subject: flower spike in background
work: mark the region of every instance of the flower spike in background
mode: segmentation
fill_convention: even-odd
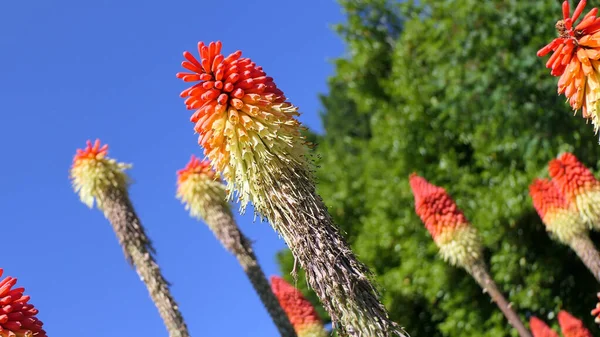
[[[7,337],[47,337],[46,332],[42,329],[43,323],[36,317],[38,310],[34,306],[28,303],[31,297],[24,295],[24,288],[13,288],[17,282],[16,278],[8,276],[0,281],[0,336]],[[0,268],[0,277],[4,273]]]
[[[538,318],[534,316],[533,315],[530,319],[530,327],[533,337],[559,337],[558,333],[551,329],[548,325]]]
[[[589,12],[577,23],[576,22],[581,15],[588,1],[581,0],[571,16],[568,0],[563,2],[563,19],[556,22],[556,28],[559,36],[547,45],[538,51],[537,55],[541,57],[546,55],[552,51],[552,55],[546,63],[546,67],[551,69],[552,76],[560,76],[558,83],[558,93],[566,96],[572,109],[576,111],[581,109],[584,119],[591,119],[596,133],[599,131],[600,95],[600,18],[596,17],[598,9],[594,8]]]
[[[131,166],[107,157],[108,145],[101,146],[97,139],[93,145],[89,140],[86,148],[77,150],[70,172],[71,179],[75,192],[79,194],[81,201],[91,208],[95,203],[111,224],[127,260],[134,265],[139,276],[146,286],[167,328],[170,337],[189,337],[189,332],[177,305],[170,292],[168,283],[163,276],[154,256],[155,251],[150,240],[147,236],[129,198],[128,191],[129,179],[124,170]]]
[[[329,335],[325,329],[322,322],[313,306],[303,295],[300,291],[288,283],[282,277],[271,276],[271,285],[272,289],[284,310],[290,319],[297,333],[298,337],[328,337]]]
[[[600,230],[600,183],[586,166],[578,160],[576,156],[568,152],[562,154],[556,159],[550,161],[548,169],[553,182],[568,203],[573,205],[591,229]]]
[[[481,261],[482,257],[482,247],[476,230],[469,223],[466,218],[443,188],[431,184],[421,177],[413,173],[410,177],[410,185],[414,195],[416,212],[422,220],[437,246],[443,259],[451,264],[467,269]]]
[[[552,237],[565,244],[570,244],[577,236],[588,236],[587,227],[585,223],[575,208],[565,200],[563,196],[551,181],[546,179],[535,179],[529,187],[529,193],[533,201],[534,207],[545,225],[548,232],[552,234]]]
[[[190,52],[184,52],[185,61],[181,65],[191,72],[178,73],[177,77],[186,82],[196,82],[181,93],[187,108],[194,111],[191,118],[206,155],[217,172],[222,174],[231,196],[236,192],[243,211],[248,202],[252,202],[257,213],[267,218],[272,226],[284,239],[296,259],[306,271],[308,284],[314,289],[341,335],[379,337],[404,336],[403,332],[389,317],[370,278],[370,272],[356,257],[337,228],[316,190],[312,173],[313,167],[306,142],[301,133],[301,124],[297,121],[298,108],[289,103],[272,78],[267,76],[263,69],[237,51],[227,56],[221,54],[221,42],[212,42],[208,45],[198,43],[199,61]]]
[[[227,251],[231,253],[236,257],[277,327],[282,337],[296,337],[295,330],[271,289],[269,282],[262,270],[255,255],[250,242],[242,233],[236,223],[226,199],[225,187],[218,178],[210,166],[210,162],[201,160],[192,155],[188,164],[182,169],[177,172],[177,197],[185,204],[185,208],[190,211],[191,216],[204,221]]]
[[[558,319],[561,330],[564,337],[594,337],[591,333],[584,325],[582,321],[574,317],[569,313],[563,310],[558,313]]]
[[[518,332],[521,337],[531,337],[530,333],[525,327],[523,323],[499,290],[488,272],[482,257],[482,247],[476,230],[471,226],[462,212],[444,189],[430,183],[424,178],[412,173],[409,178],[410,186],[414,196],[416,213],[420,217],[439,249],[440,254],[445,261],[462,268],[472,275],[478,284],[487,291],[492,299],[503,313],[509,322]]]
[[[552,237],[562,243],[570,246],[598,281],[600,281],[600,254],[591,240],[585,222],[573,204],[567,202],[556,186],[551,181],[543,179],[535,179],[528,189],[535,208]]]

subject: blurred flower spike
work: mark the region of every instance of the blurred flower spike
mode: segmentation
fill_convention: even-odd
[[[561,330],[564,337],[594,337],[591,333],[584,325],[582,321],[576,318],[566,311],[563,310],[558,313],[558,319]]]
[[[323,324],[312,304],[306,299],[300,291],[281,278],[276,276],[271,276],[271,285],[273,292],[278,299],[280,304],[288,316],[297,333],[298,337],[326,337],[329,335],[324,328]]]
[[[573,238],[579,235],[587,235],[587,226],[575,208],[569,205],[556,187],[550,180],[544,179],[535,179],[529,188],[529,192],[532,199],[534,207],[545,225],[548,232],[561,242],[567,244],[571,242]]]
[[[79,195],[81,201],[89,207],[93,207],[95,200],[98,207],[102,209],[102,199],[100,196],[110,188],[117,188],[124,191],[127,189],[129,180],[124,171],[132,166],[131,165],[120,163],[113,159],[107,158],[108,150],[108,145],[101,146],[100,140],[97,140],[93,143],[88,140],[87,145],[84,149],[77,149],[76,153],[74,157],[70,172],[73,188]]]
[[[553,330],[544,322],[538,318],[534,316],[533,315],[530,319],[530,327],[533,337],[559,337],[558,333],[557,333]]]
[[[593,229],[600,229],[600,183],[586,166],[578,160],[576,156],[570,153],[564,153],[556,159],[550,161],[548,170],[553,182],[559,191],[564,197],[567,203],[572,204],[576,209],[584,221]]]
[[[229,212],[229,207],[226,201],[226,193],[225,188],[212,168],[209,161],[203,161],[193,155],[186,166],[177,172],[177,198],[181,200],[185,205],[186,209],[190,211],[190,215],[198,219],[205,220],[208,216],[208,209],[217,205],[225,212]]]
[[[414,173],[410,175],[410,185],[414,196],[416,212],[423,222],[440,250],[440,254],[444,259],[452,264],[469,269],[476,262],[481,261],[482,257],[482,247],[476,230],[471,226],[462,212],[444,189],[440,187],[433,185],[423,178]]]

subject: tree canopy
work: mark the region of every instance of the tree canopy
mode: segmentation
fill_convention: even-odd
[[[591,126],[573,112],[556,91],[557,79],[544,67],[546,59],[536,57],[536,51],[556,36],[555,23],[561,16],[560,1],[482,0],[426,0],[401,2],[382,0],[340,0],[348,21],[336,27],[347,48],[347,54],[335,62],[335,74],[329,80],[329,93],[322,96],[324,134],[318,136],[318,189],[338,225],[342,228],[360,259],[371,268],[393,318],[413,336],[439,337],[444,336],[516,336],[498,309],[463,270],[449,266],[437,256],[437,249],[415,212],[413,199],[408,183],[408,174],[415,172],[447,190],[482,236],[491,273],[501,289],[524,319],[535,314],[557,327],[556,315],[563,308],[583,319],[592,331],[598,332],[589,313],[595,305],[598,285],[593,277],[569,248],[551,240],[534,210],[528,194],[528,186],[535,177],[547,175],[547,162],[563,151],[571,151],[594,170],[600,161],[600,146]],[[278,254],[282,269],[289,281],[294,259],[288,251]],[[298,277],[298,284],[316,305],[316,297],[307,290],[303,277]]]

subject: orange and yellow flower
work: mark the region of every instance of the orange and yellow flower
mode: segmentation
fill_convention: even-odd
[[[96,140],[93,144],[88,139],[86,148],[82,149],[78,149],[74,157],[70,172],[73,187],[80,197],[81,201],[89,207],[93,207],[95,201],[98,207],[102,209],[102,201],[99,197],[110,188],[117,188],[125,190],[128,186],[129,180],[124,171],[132,166],[128,164],[120,163],[113,159],[107,157],[108,149],[108,145],[101,146],[100,140]]]
[[[271,276],[271,287],[281,306],[289,318],[297,333],[298,337],[326,337],[329,335],[324,328],[323,324],[312,304],[306,299],[300,291],[281,278],[276,276]]]
[[[23,295],[25,288],[11,288],[16,285],[17,279],[9,276],[0,281],[0,337],[47,337],[46,332],[42,329],[43,323],[36,317],[38,311],[33,305],[29,304],[30,296]],[[0,269],[0,277],[4,271]]]
[[[212,42],[207,46],[201,41],[198,45],[199,60],[187,51],[183,54],[186,60],[181,65],[191,72],[180,72],[176,76],[186,82],[197,82],[181,93],[187,108],[195,111],[191,118],[199,137],[199,142],[217,172],[222,173],[231,195],[236,190],[243,210],[249,201],[253,201],[259,213],[267,206],[271,189],[270,182],[284,171],[299,167],[306,167],[307,162],[305,141],[300,132],[300,124],[297,120],[298,109],[287,101],[283,93],[263,70],[248,58],[243,58],[240,50],[225,56],[221,52],[222,42]]]
[[[185,167],[177,172],[177,197],[184,203],[186,208],[193,217],[203,220],[207,218],[207,211],[210,206],[222,204],[227,209],[226,195],[225,186],[219,181],[217,176],[211,167],[210,161],[202,161],[193,155]]]
[[[556,23],[556,27],[559,37],[538,51],[537,56],[544,56],[553,50],[552,54],[545,66],[551,69],[551,75],[560,76],[558,83],[558,94],[565,94],[571,106],[575,111],[582,109],[583,118],[592,120],[595,132],[599,130],[600,96],[600,18],[596,17],[598,9],[594,8],[577,23],[575,23],[581,15],[588,1],[581,0],[571,17],[568,0],[563,2],[563,19]]]
[[[558,317],[559,324],[561,328],[562,333],[564,337],[592,337],[591,333],[584,325],[582,321],[574,317],[569,313],[563,310],[559,312]]]
[[[414,173],[410,175],[410,185],[414,196],[416,213],[424,223],[426,228],[439,248],[441,256],[447,261],[454,265],[462,267],[469,267],[482,258],[482,249],[479,237],[476,230],[471,226],[462,212],[444,189],[431,184],[423,178]]]
[[[538,318],[534,316],[533,315],[530,319],[530,327],[533,337],[559,337],[559,335],[541,320]]]
[[[556,187],[551,181],[544,179],[535,179],[529,188],[529,192],[532,199],[534,207],[545,225],[548,232],[552,233],[558,240],[564,243],[570,243],[574,237],[581,235],[587,235],[587,226],[575,208],[568,203]]]
[[[577,210],[585,222],[593,229],[600,229],[600,183],[588,168],[577,159],[577,157],[570,153],[564,153],[549,163],[549,173],[555,185],[568,203],[573,205]]]

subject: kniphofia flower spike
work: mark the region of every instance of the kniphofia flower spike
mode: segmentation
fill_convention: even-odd
[[[184,52],[185,61],[181,65],[192,72],[181,72],[176,75],[186,82],[200,82],[181,92],[187,108],[195,111],[191,118],[199,137],[199,142],[217,172],[222,172],[231,194],[237,188],[242,210],[251,199],[260,213],[268,201],[269,187],[259,183],[267,179],[270,173],[280,172],[284,166],[295,165],[306,165],[304,140],[300,133],[300,124],[295,118],[298,114],[296,107],[289,103],[283,93],[263,70],[248,58],[243,58],[240,50],[225,57],[221,52],[222,42],[212,42],[207,46],[200,41],[197,47],[202,60],[197,60],[190,52]]]
[[[185,167],[177,172],[177,198],[181,200],[192,217],[203,220],[226,250],[235,256],[240,264],[278,329],[282,337],[297,337],[295,330],[279,302],[271,290],[268,280],[262,269],[252,248],[250,240],[242,233],[235,220],[226,199],[225,187],[212,169],[209,161],[203,161],[193,155]]]
[[[321,320],[312,304],[305,298],[301,292],[283,279],[276,276],[271,276],[271,286],[273,291],[282,307],[290,319],[297,333],[298,337],[327,337],[329,335],[325,329]]]
[[[591,333],[584,325],[582,321],[576,318],[566,311],[563,310],[558,313],[558,319],[561,330],[564,337],[594,337]]]
[[[389,314],[381,302],[377,291],[366,275],[370,274],[366,266],[359,261],[341,235],[316,190],[312,173],[313,165],[308,156],[308,146],[301,132],[303,128],[296,118],[299,110],[289,102],[271,77],[267,76],[263,69],[237,51],[226,56],[221,55],[221,42],[212,42],[208,45],[198,43],[199,60],[185,51],[182,66],[190,71],[177,74],[184,82],[197,82],[181,93],[187,108],[195,111],[191,118],[199,135],[199,142],[213,167],[226,180],[230,198],[236,191],[242,212],[251,200],[257,214],[264,216],[285,241],[296,259],[305,270],[309,284],[316,292],[341,334],[350,333],[372,337],[405,336],[398,325],[389,319]],[[332,270],[331,265],[341,266]]]
[[[561,155],[556,159],[552,160],[549,164],[548,170],[553,182],[566,201],[574,207],[586,223],[593,229],[600,229],[600,183],[586,166],[578,160],[576,156],[568,152]]]
[[[29,302],[30,296],[23,295],[25,288],[13,288],[18,280],[15,278],[9,276],[0,281],[0,337],[47,337],[46,333],[42,328],[43,324],[36,316],[39,312]],[[4,271],[0,268],[0,277]]]
[[[100,210],[102,207],[102,200],[101,195],[111,188],[116,188],[123,191],[128,187],[129,179],[124,171],[132,166],[131,165],[118,162],[114,159],[107,157],[108,149],[108,144],[102,145],[98,139],[93,143],[88,140],[84,149],[77,149],[76,154],[74,157],[70,173],[73,186],[75,191],[79,194],[81,201],[89,207],[93,207],[95,200]]]
[[[547,45],[538,51],[537,56],[544,56],[553,51],[552,55],[546,63],[546,67],[551,69],[551,75],[560,76],[558,83],[558,94],[565,94],[574,111],[581,109],[583,117],[592,120],[595,132],[599,130],[600,96],[600,20],[597,16],[599,10],[595,7],[589,12],[576,24],[587,3],[587,0],[581,0],[572,15],[570,15],[570,7],[568,1],[563,1],[563,19],[556,22],[556,28],[559,36]]]
[[[533,315],[530,319],[530,327],[533,337],[559,337],[559,335],[541,320],[538,318],[534,316]]]
[[[575,236],[583,235],[587,236],[587,227],[576,208],[571,204],[567,202],[563,196],[552,182],[546,179],[535,179],[529,188],[530,195],[533,201],[533,205],[546,227],[546,230],[562,243],[569,244]]]
[[[443,188],[431,184],[423,178],[413,173],[410,177],[410,185],[414,195],[416,212],[422,220],[437,246],[439,247],[441,257],[452,264],[467,268],[480,260],[482,256],[482,250],[480,241],[476,230],[471,226],[462,212]]]

